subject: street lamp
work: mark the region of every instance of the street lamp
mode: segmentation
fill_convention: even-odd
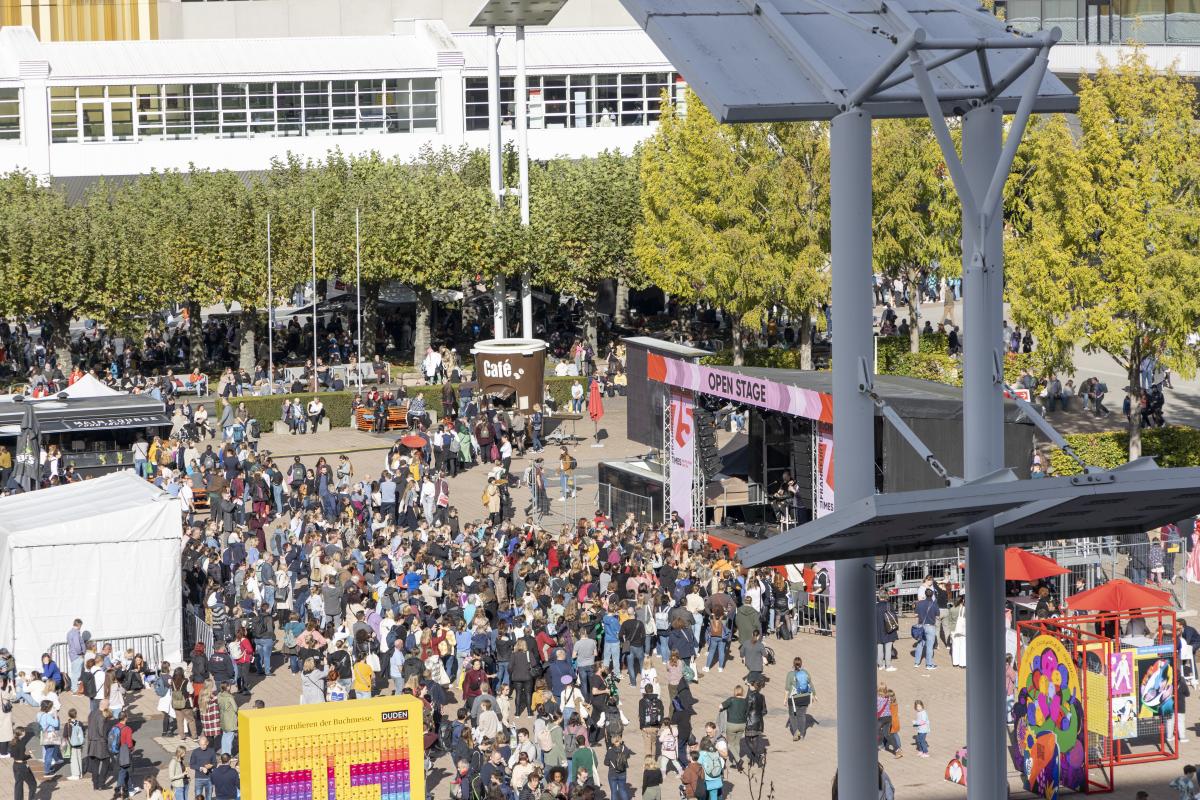
[[[488,101],[489,135],[488,142],[491,188],[498,205],[502,205],[508,190],[504,185],[502,162],[503,141],[501,132],[499,39],[497,27],[515,27],[516,71],[514,85],[514,111],[516,123],[518,156],[518,185],[516,192],[519,197],[521,225],[528,227],[530,220],[529,195],[529,163],[527,109],[528,101],[526,70],[525,29],[526,25],[547,26],[565,4],[567,0],[488,0],[471,23],[471,27],[486,27],[488,41]],[[494,309],[494,334],[496,338],[507,338],[506,288],[504,275],[496,275],[493,289]],[[534,338],[530,266],[526,265],[522,268],[521,287],[522,335],[528,339]]]

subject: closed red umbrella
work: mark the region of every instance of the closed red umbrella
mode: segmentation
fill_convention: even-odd
[[[604,410],[602,398],[599,386],[599,382],[593,379],[590,384],[588,404],[588,410],[589,416],[595,424],[604,416]]]
[[[596,441],[593,447],[601,447],[598,424],[604,413],[603,403],[598,380],[593,378],[590,384],[588,402],[588,413],[594,424],[594,434]]]
[[[1044,578],[1056,576],[1068,573],[1069,569],[1062,566],[1050,558],[1019,548],[1008,548],[1005,552],[1005,579],[1013,581],[1032,581]]]
[[[1173,604],[1171,595],[1167,592],[1132,583],[1123,579],[1114,579],[1092,589],[1070,596],[1067,601],[1067,606],[1073,611],[1124,611],[1142,608],[1169,607]]]

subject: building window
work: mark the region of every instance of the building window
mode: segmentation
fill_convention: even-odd
[[[527,76],[530,129],[638,126],[655,123],[659,120],[662,93],[680,82],[677,75],[665,73],[648,73],[541,75]],[[486,77],[467,77],[464,86],[466,131],[486,130],[488,126],[488,90]],[[512,128],[515,123],[515,93],[513,76],[501,76],[501,119],[503,128]]]
[[[13,141],[19,141],[21,137],[20,88],[0,88],[0,142]]]
[[[376,132],[396,133],[438,128],[438,91],[437,78],[363,79],[325,81],[96,86],[56,86],[50,88],[50,118],[53,143],[129,141],[151,139],[188,139],[212,137],[283,136]],[[18,90],[0,89],[0,140],[20,137]],[[11,93],[13,122],[7,123],[6,91]]]

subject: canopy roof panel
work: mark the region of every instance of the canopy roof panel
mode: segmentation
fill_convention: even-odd
[[[980,482],[929,490],[874,495],[844,506],[830,514],[742,550],[741,557],[747,567],[925,551],[959,544],[966,540],[965,526],[987,517],[995,517],[997,544],[1012,544],[1141,532],[1200,513],[1200,468],[1159,469],[1151,459],[1141,459],[1116,470],[1074,476],[1018,481],[1006,470]]]
[[[478,12],[471,24],[473,27],[492,26],[513,26],[517,25],[538,26],[548,25],[566,3],[566,0],[488,0]]]
[[[1016,544],[1044,541],[1053,538],[1080,538],[1101,535],[1140,533],[1193,516],[1200,510],[1200,468],[1158,469],[1151,458],[1143,458],[1094,477],[1100,482],[1088,482],[1086,475],[1068,479],[1075,485],[1086,489],[1060,500],[1050,499],[1016,508],[1001,514],[995,518],[997,544]]]
[[[896,85],[883,84],[860,104],[875,117],[923,117],[927,114],[905,60],[897,51],[915,43],[923,52],[933,86],[948,117],[967,111],[973,98],[986,94],[1007,112],[1014,112],[1030,78],[1029,66],[1038,46],[1050,42],[1050,34],[1020,35],[986,10],[957,0],[890,0],[886,3],[867,0],[790,0],[621,0],[624,6],[692,86],[708,108],[723,122],[758,122],[832,119],[853,103],[850,98],[882,68]],[[1075,111],[1079,101],[1061,81],[1048,72],[1041,81],[1033,112]],[[1017,78],[1003,85],[1011,69]],[[945,58],[961,50],[958,58]]]

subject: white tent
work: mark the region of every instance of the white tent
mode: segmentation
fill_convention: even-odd
[[[85,374],[61,392],[71,398],[83,398],[106,397],[126,394],[108,386],[89,373]]]
[[[0,631],[0,645],[9,646],[20,669],[35,669],[42,653],[64,640],[76,616],[84,621],[84,629],[95,641],[162,636],[162,657],[177,664],[181,657],[181,583],[180,562],[182,526],[178,501],[126,470],[98,478],[0,499]]]

